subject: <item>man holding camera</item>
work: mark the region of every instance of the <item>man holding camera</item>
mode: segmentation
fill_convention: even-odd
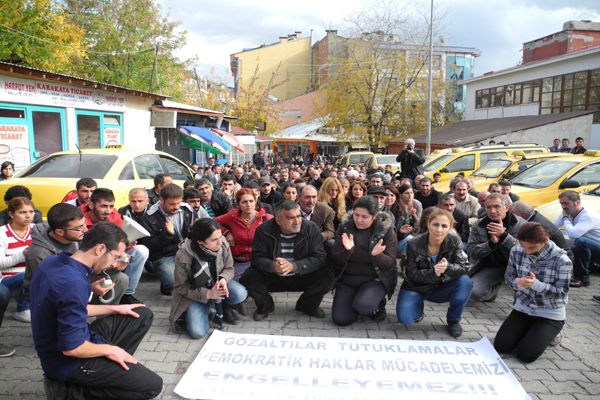
[[[415,151],[415,141],[410,138],[405,140],[403,147],[395,160],[401,164],[401,170],[400,174],[401,178],[408,178],[414,181],[415,177],[423,173],[423,168],[422,166],[425,160],[420,151]]]

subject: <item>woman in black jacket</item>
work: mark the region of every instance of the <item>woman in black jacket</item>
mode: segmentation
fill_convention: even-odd
[[[427,226],[428,231],[417,236],[409,241],[406,271],[406,277],[403,283],[397,299],[396,309],[398,320],[406,326],[419,321],[423,318],[423,301],[427,300],[437,303],[449,302],[448,312],[446,316],[449,334],[454,337],[459,337],[462,333],[460,322],[464,308],[470,297],[473,284],[467,273],[469,266],[467,256],[462,249],[461,238],[451,232],[454,222],[452,215],[447,210],[435,209],[429,216]]]
[[[386,297],[391,298],[397,282],[396,255],[396,236],[389,212],[378,212],[378,202],[372,196],[365,196],[356,200],[353,211],[347,214],[342,220],[336,233],[335,242],[331,257],[337,265],[337,280],[332,308],[332,320],[338,325],[345,326],[355,321],[359,315],[366,315],[377,321],[385,320],[386,314],[385,309]]]

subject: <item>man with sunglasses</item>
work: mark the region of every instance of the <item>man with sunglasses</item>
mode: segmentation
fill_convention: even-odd
[[[106,270],[115,267],[124,256],[128,241],[125,233],[113,223],[99,222],[83,235],[79,249],[74,254],[63,253],[47,257],[40,265],[31,282],[32,326],[34,344],[46,378],[45,385],[52,398],[61,390],[61,398],[148,399],[156,397],[161,391],[163,383],[161,377],[138,362],[133,355],[152,324],[153,312],[141,304],[113,305],[89,305],[88,300],[91,290],[88,274],[100,274]],[[88,324],[89,317],[102,317]]]
[[[46,257],[64,252],[72,254],[79,249],[79,243],[88,229],[82,211],[75,206],[67,203],[60,203],[51,207],[47,215],[47,223],[35,224],[32,233],[32,243],[28,248],[26,256],[26,268],[23,289],[26,295],[30,298],[29,287],[34,272]],[[127,287],[129,279],[122,271],[114,270],[110,275],[111,280],[116,283],[108,287],[102,287],[106,277],[106,274],[90,274],[93,294],[91,304],[100,304],[99,298],[114,288],[116,303],[121,298]]]

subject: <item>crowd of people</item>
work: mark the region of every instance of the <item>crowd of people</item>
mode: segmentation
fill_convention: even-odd
[[[320,306],[324,296],[333,289],[332,322],[343,327],[362,317],[381,322],[387,320],[386,303],[396,295],[396,320],[407,327],[424,319],[424,302],[447,303],[447,333],[455,339],[462,335],[461,319],[469,301],[494,302],[503,283],[514,290],[514,307],[498,332],[493,345],[501,353],[515,352],[524,363],[536,360],[548,346],[559,342],[565,321],[569,287],[589,286],[592,261],[600,255],[600,215],[583,207],[578,193],[568,190],[559,194],[563,212],[556,222],[549,221],[511,193],[509,182],[489,186],[487,191],[475,192],[470,178],[458,177],[447,184],[422,175],[424,159],[409,139],[398,156],[401,172],[393,175],[389,166],[371,172],[359,167],[341,168],[312,156],[312,163],[268,163],[262,154],[255,155],[253,164],[196,166],[196,177],[178,186],[168,174],[157,174],[152,188],[131,188],[128,205],[117,209],[113,192],[108,188],[99,188],[93,179],[83,178],[76,183],[76,198],[50,207],[44,223],[27,187],[13,186],[6,193],[0,233],[0,324],[11,297],[17,301],[15,319],[31,323],[34,343],[48,382],[67,382],[68,390],[105,398],[152,398],[161,392],[161,378],[138,363],[132,355],[152,323],[152,313],[135,294],[144,271],[157,277],[161,295],[172,297],[171,328],[197,340],[224,323],[234,325],[247,313],[247,296],[256,305],[251,317],[256,321],[266,321],[277,306],[273,292],[301,292],[294,309],[315,318],[325,318],[329,313]],[[121,228],[130,219],[142,225],[150,235],[137,240],[129,240]],[[11,356],[15,351],[0,343],[0,356]],[[93,322],[88,324],[87,317],[106,316]],[[564,239],[560,226],[570,240]]]

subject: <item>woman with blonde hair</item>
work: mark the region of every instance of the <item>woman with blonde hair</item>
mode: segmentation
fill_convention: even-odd
[[[335,178],[329,177],[324,180],[319,191],[317,200],[331,207],[335,211],[334,226],[337,230],[340,221],[346,212],[346,202],[343,194],[344,190],[340,182]]]

